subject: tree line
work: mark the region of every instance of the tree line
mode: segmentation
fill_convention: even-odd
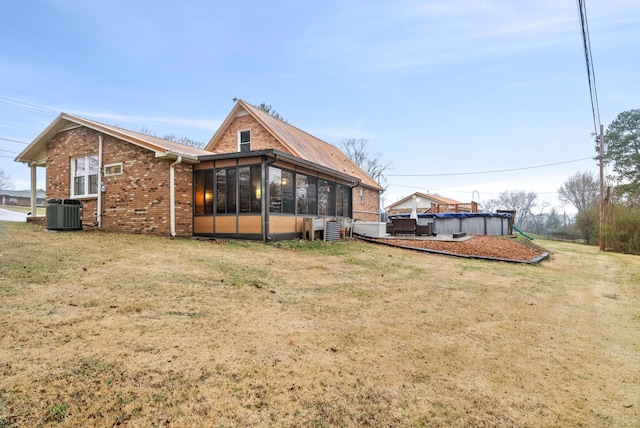
[[[605,148],[602,160],[604,165],[609,172],[604,179],[604,191],[601,196],[598,189],[597,196],[583,208],[576,218],[576,224],[589,243],[595,243],[600,233],[600,205],[602,201],[604,209],[603,234],[606,248],[613,251],[634,254],[640,254],[640,108],[620,113],[612,123],[608,126],[604,135]],[[600,161],[600,149],[598,141],[595,146],[596,154],[595,160]]]
[[[601,230],[600,213],[601,202],[603,207],[602,233],[606,249],[617,252],[640,254],[640,109],[621,112],[614,121],[608,126],[604,135],[605,148],[602,158],[603,164],[608,172],[603,179],[603,193],[600,192],[600,178],[590,171],[578,172],[568,178],[558,190],[559,200],[563,203],[573,206],[577,211],[574,222],[569,224],[554,210],[547,214],[543,213],[545,203],[537,204],[537,196],[534,192],[516,191],[505,191],[496,199],[488,201],[482,208],[490,212],[497,208],[518,211],[514,223],[522,229],[536,233],[554,234],[571,239],[579,238],[590,244],[598,243]],[[595,136],[596,140],[594,161],[601,162],[599,136]]]

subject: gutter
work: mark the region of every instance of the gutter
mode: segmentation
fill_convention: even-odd
[[[182,162],[195,164],[200,163],[200,158],[172,151],[167,151],[163,152],[155,152],[155,158],[160,159],[167,159],[169,160],[181,158]]]
[[[99,135],[98,162],[98,179],[97,188],[98,186],[97,212],[98,228],[102,228],[102,188],[103,184],[102,179],[102,165],[103,143],[103,139],[102,135]]]
[[[184,162],[194,164],[199,162],[199,158],[170,151],[165,152],[156,152],[155,157],[159,159],[175,159],[175,161],[170,164],[170,233],[171,237],[175,237],[176,235],[175,203],[175,166]]]
[[[302,159],[274,149],[266,149],[242,153],[234,152],[199,156],[198,159],[201,162],[215,160],[265,156],[272,158],[275,161],[282,161],[307,168],[318,171],[345,181],[351,184],[357,183],[354,187],[361,184],[361,180],[354,176],[325,166]]]

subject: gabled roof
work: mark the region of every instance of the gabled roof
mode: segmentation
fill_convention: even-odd
[[[155,152],[156,157],[174,158],[182,155],[184,162],[198,163],[198,156],[210,154],[210,152],[137,132],[128,130],[114,126],[104,124],[65,113],[61,113],[43,132],[16,157],[15,161],[41,166],[45,165],[45,153],[46,143],[52,139],[59,132],[79,126],[85,126],[89,128]]]
[[[404,198],[389,205],[384,209],[392,209],[396,206],[400,205],[412,199],[414,195],[419,198],[429,200],[437,204],[446,205],[459,205],[464,203],[448,198],[437,195],[428,194],[426,193],[416,192]]]
[[[247,103],[242,100],[238,100],[235,106],[204,149],[212,150],[233,120],[238,116],[246,112],[250,115],[259,123],[278,141],[289,150],[291,154],[305,160],[356,178],[360,180],[361,185],[379,190],[383,190],[379,184],[340,150],[336,147],[313,136]]]

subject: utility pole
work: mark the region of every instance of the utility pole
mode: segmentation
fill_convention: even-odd
[[[599,228],[599,247],[600,251],[604,251],[605,249],[604,231],[605,219],[605,209],[604,186],[604,169],[603,165],[604,161],[604,139],[603,126],[604,125],[600,124],[600,134],[599,138],[600,142],[599,147],[599,154],[600,160],[599,165],[599,169],[600,205]]]

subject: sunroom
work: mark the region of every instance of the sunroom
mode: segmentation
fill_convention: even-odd
[[[352,219],[352,189],[361,183],[353,177],[274,149],[242,153],[238,152],[232,153],[200,156],[200,163],[194,166],[194,210],[193,231],[196,236],[251,239],[266,241],[291,239],[303,237],[305,230],[305,219],[323,219],[343,222]]]

